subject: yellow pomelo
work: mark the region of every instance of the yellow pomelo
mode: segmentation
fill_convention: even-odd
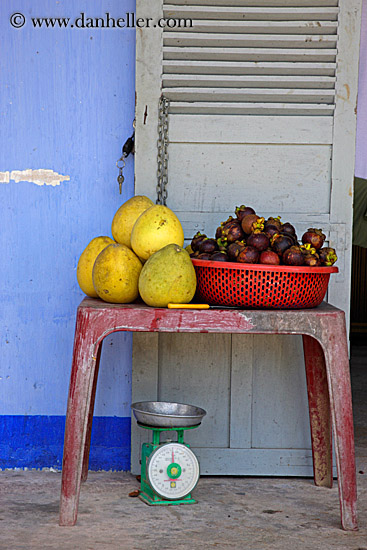
[[[170,244],[151,255],[144,265],[139,278],[139,288],[140,296],[147,305],[155,307],[166,307],[168,303],[189,303],[194,296],[196,288],[196,273],[190,257],[186,250],[176,244]]]
[[[154,205],[141,214],[134,226],[131,235],[131,245],[133,250],[141,260],[146,260],[154,253],[169,244],[176,244],[182,247],[184,240],[184,235],[182,225],[174,212],[167,207],[162,205]]]
[[[132,229],[136,221],[140,215],[154,204],[148,197],[139,195],[131,198],[127,201],[118,209],[113,218],[111,231],[116,242],[123,244],[131,248],[131,243],[130,238]]]
[[[93,285],[98,296],[106,302],[119,303],[129,303],[134,301],[138,296],[138,282],[140,273],[143,265],[137,257],[127,246],[116,243],[108,246],[99,254],[94,264],[92,276],[93,276]]]
[[[97,297],[97,294],[94,288],[92,278],[92,271],[94,263],[97,257],[102,250],[115,241],[107,236],[100,236],[95,238],[89,243],[80,256],[77,267],[77,277],[78,283],[82,291],[87,295],[91,297]]]

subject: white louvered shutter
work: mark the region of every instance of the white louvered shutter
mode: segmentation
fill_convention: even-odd
[[[163,93],[172,100],[171,113],[250,115],[332,115],[334,110],[338,6],[337,0],[308,2],[302,1],[286,2],[195,2],[164,2],[164,17],[192,19],[193,27],[181,30],[165,29],[163,33]]]
[[[162,93],[170,99],[169,132],[168,205],[180,215],[188,239],[199,229],[212,234],[219,222],[232,213],[235,206],[244,203],[253,206],[259,213],[279,216],[295,223],[299,234],[310,226],[322,227],[326,231],[331,244],[338,249],[340,274],[331,280],[329,298],[335,304],[349,311],[350,252],[356,92],[357,88],[360,0],[137,0],[137,17],[191,19],[192,25],[144,29],[137,30],[137,81],[136,192],[155,195],[157,162],[157,118],[158,100]]]
[[[352,201],[360,15],[361,0],[137,0],[137,17],[192,19],[192,27],[137,29],[136,78],[136,194],[145,194],[154,199],[157,181],[157,124],[158,104],[161,94],[169,98],[168,193],[167,205],[176,212],[183,224],[186,238],[190,239],[199,229],[212,236],[218,224],[234,212],[235,205],[250,205],[263,215],[280,215],[283,221],[294,222],[299,236],[309,227],[323,228],[331,245],[338,250],[340,274],[331,277],[328,300],[349,313]]]

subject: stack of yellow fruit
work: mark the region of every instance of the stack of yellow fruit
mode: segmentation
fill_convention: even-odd
[[[187,303],[192,300],[196,289],[196,275],[189,254],[183,247],[184,235],[181,223],[173,211],[162,205],[156,205],[146,196],[135,196],[123,204],[117,211],[113,219],[111,231],[113,239],[107,236],[100,236],[93,239],[81,254],[77,268],[77,277],[79,285],[83,292],[89,296],[113,303],[131,303],[140,296],[146,304],[156,307],[166,307],[168,303]]]

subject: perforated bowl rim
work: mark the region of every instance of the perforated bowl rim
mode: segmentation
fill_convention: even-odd
[[[231,269],[242,270],[263,271],[291,273],[311,273],[323,274],[336,273],[340,270],[335,266],[321,266],[317,267],[301,266],[271,265],[234,262],[221,262],[210,260],[203,260],[191,258],[192,262],[195,267],[208,267],[218,269]]]

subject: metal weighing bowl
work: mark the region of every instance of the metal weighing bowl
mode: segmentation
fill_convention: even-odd
[[[166,402],[145,401],[143,402],[136,402],[131,405],[135,418],[139,423],[150,426],[171,428],[178,427],[188,427],[197,425],[201,423],[202,419],[206,414],[205,410],[196,406],[186,404]]]

